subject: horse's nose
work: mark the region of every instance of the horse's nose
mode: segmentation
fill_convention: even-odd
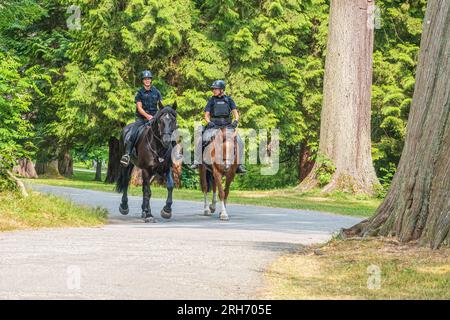
[[[171,142],[171,135],[169,134],[164,134],[163,137],[162,142],[163,140],[163,144],[167,145],[166,146],[170,144]]]

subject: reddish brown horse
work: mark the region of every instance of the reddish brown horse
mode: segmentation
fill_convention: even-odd
[[[220,220],[230,220],[226,208],[227,199],[229,194],[230,186],[235,176],[238,163],[238,149],[236,139],[236,131],[228,128],[215,128],[211,133],[212,139],[211,143],[206,147],[203,153],[203,161],[199,168],[201,189],[204,195],[204,215],[210,216],[216,211],[217,195],[217,188],[219,191],[219,197],[221,204],[221,210],[219,216]],[[208,194],[212,186],[213,192],[212,202],[209,206]],[[225,188],[222,186],[222,177],[225,177]]]

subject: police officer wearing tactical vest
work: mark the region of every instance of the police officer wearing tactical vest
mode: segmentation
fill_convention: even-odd
[[[136,135],[140,127],[149,121],[151,121],[158,110],[158,106],[162,105],[162,96],[158,89],[152,85],[152,73],[147,70],[142,72],[141,78],[143,83],[143,87],[139,89],[135,97],[136,109],[136,121],[132,124],[130,126],[125,137],[125,153],[120,161],[123,166],[128,166],[130,161],[130,156],[134,146],[136,138]]]
[[[235,103],[231,97],[224,94],[226,86],[225,82],[222,80],[215,80],[211,86],[213,96],[209,99],[205,108],[205,113],[204,117],[207,123],[206,130],[211,129],[217,126],[221,127],[226,126],[230,126],[234,128],[237,128],[239,118],[239,114]],[[243,165],[244,148],[244,144],[238,133],[237,137],[237,141],[239,148],[239,157],[237,173],[246,173],[246,170]],[[197,169],[199,165],[198,161],[194,160],[194,164],[190,167],[193,169]],[[231,120],[233,116],[234,121]],[[202,146],[196,146],[200,148]],[[201,141],[199,141],[200,145]]]

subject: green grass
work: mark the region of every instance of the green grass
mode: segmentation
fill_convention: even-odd
[[[335,240],[319,248],[320,254],[314,254],[315,247],[304,248],[297,253],[285,255],[277,259],[268,269],[265,275],[267,287],[261,298],[268,299],[446,299],[450,299],[450,248],[446,247],[436,250],[418,247],[413,244],[400,244],[393,241],[371,240],[349,240],[345,241]],[[379,286],[374,286],[376,277],[375,270],[379,271]]]
[[[43,195],[32,191],[29,196],[25,198],[16,193],[8,192],[4,192],[0,194],[0,231],[7,231],[19,229],[51,227],[79,227],[96,226],[106,223],[107,219],[107,214],[106,210],[98,208],[90,208],[76,205],[69,201],[53,196]]]
[[[230,192],[229,203],[243,204],[285,208],[313,210],[354,216],[367,217],[372,215],[382,200],[363,196],[358,196],[342,193],[337,193],[325,195],[317,191],[302,193],[296,191],[292,189],[277,189],[266,191],[239,191],[233,190]],[[25,180],[31,184],[36,183],[58,186],[62,186],[111,192],[114,192],[114,185],[93,181],[94,173],[78,171],[75,169],[73,178],[41,178],[34,180]],[[174,199],[202,201],[203,197],[199,190],[183,189],[178,189],[174,191]],[[152,197],[159,198],[166,198],[166,188],[156,186],[152,186]],[[128,194],[142,196],[142,187],[131,186]]]

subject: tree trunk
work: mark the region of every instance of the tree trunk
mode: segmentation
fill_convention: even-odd
[[[72,177],[73,175],[73,160],[69,150],[64,150],[59,154],[58,163],[58,170],[60,174],[61,175],[65,177]]]
[[[310,160],[311,155],[311,151],[309,147],[304,142],[301,146],[299,158],[299,181],[303,181],[310,173],[313,168],[314,164],[314,161]]]
[[[101,159],[97,159],[96,162],[96,172],[95,176],[94,181],[101,181],[102,167],[102,161]]]
[[[46,176],[47,177],[60,177],[58,166],[58,160],[51,160],[47,162],[37,162],[35,166],[35,167],[37,174]]]
[[[110,137],[109,142],[109,156],[107,173],[105,181],[107,183],[115,183],[118,177],[120,168],[120,162],[121,156],[119,140],[118,139],[114,137]]]
[[[337,189],[357,193],[374,193],[374,187],[379,184],[372,162],[371,149],[370,113],[371,107],[372,63],[374,33],[370,21],[370,6],[374,5],[374,0],[332,0],[330,7],[329,30],[325,68],[324,85],[324,97],[321,118],[319,153],[332,162],[335,169],[328,184],[324,186],[323,191],[327,192]],[[321,164],[317,162],[312,171],[297,188],[304,191],[318,186],[317,171]]]
[[[423,28],[414,95],[407,126],[408,130],[402,155],[390,189],[385,199],[373,217],[343,231],[343,236],[396,236],[401,242],[416,241],[432,248],[438,248],[441,244],[450,244],[450,62],[450,0],[429,0]]]
[[[25,178],[38,178],[33,162],[30,159],[26,158],[22,158],[22,159],[17,160],[18,164],[15,168],[14,166],[13,172],[18,175]]]

